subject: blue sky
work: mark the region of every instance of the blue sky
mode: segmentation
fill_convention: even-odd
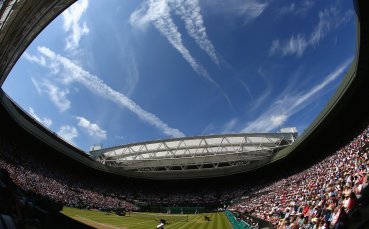
[[[2,87],[7,94],[38,121],[70,143],[87,152],[93,144],[107,147],[134,142],[166,138],[225,133],[256,132],[273,132],[285,127],[295,126],[301,134],[317,116],[337,88],[355,55],[355,16],[351,0],[304,0],[298,1],[276,0],[156,0],[137,1],[133,0],[112,0],[102,1],[80,0],[53,21],[33,42],[19,60]]]

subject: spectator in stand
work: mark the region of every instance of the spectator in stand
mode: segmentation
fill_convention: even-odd
[[[335,226],[332,228],[337,229],[343,229],[347,227],[346,224],[347,224],[348,216],[346,212],[344,207],[341,207],[337,221],[333,226]]]
[[[356,207],[358,201],[355,193],[353,192],[351,192],[350,195],[346,209],[347,213],[348,212],[354,208],[355,207]]]

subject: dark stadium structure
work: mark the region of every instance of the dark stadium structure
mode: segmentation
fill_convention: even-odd
[[[2,91],[0,91],[1,103],[0,109],[1,125],[0,137],[1,148],[7,148],[8,141],[21,151],[25,151],[42,163],[45,168],[66,172],[64,176],[71,177],[82,180],[89,177],[96,181],[108,184],[120,184],[133,195],[130,199],[139,199],[143,195],[153,192],[172,193],[180,193],[195,191],[204,192],[208,190],[236,189],[238,181],[247,180],[250,184],[262,180],[272,180],[291,172],[300,170],[322,159],[325,155],[338,149],[349,141],[368,125],[369,117],[369,108],[366,103],[369,97],[369,63],[369,15],[365,13],[369,8],[367,0],[355,0],[354,4],[356,12],[356,30],[357,48],[354,60],[337,90],[328,103],[311,125],[295,141],[283,144],[280,150],[276,151],[266,157],[254,162],[251,167],[237,171],[227,170],[233,163],[219,167],[220,161],[211,161],[208,165],[216,171],[218,167],[222,171],[218,173],[196,176],[196,170],[188,173],[178,174],[186,165],[181,164],[175,169],[169,169],[170,165],[163,166],[159,169],[151,171],[141,170],[125,170],[120,168],[109,166],[108,157],[102,157],[104,150],[95,153],[95,159],[105,163],[101,163],[91,158],[84,152],[60,139],[57,135],[49,131],[25,112]],[[42,0],[38,1],[22,0],[2,0],[0,11],[0,86],[2,85],[14,65],[31,42],[52,20],[76,0]],[[47,212],[60,211],[62,207],[35,196],[35,204],[42,210],[36,210],[45,218],[52,216]],[[160,203],[152,204],[144,210],[156,211],[166,207],[164,199],[160,199]],[[214,199],[205,203],[210,210],[221,206],[226,203],[216,201],[216,195]],[[162,176],[150,176],[150,172],[161,172]],[[4,183],[2,179],[7,176],[1,175],[1,189]],[[16,191],[26,196],[29,195],[22,191]],[[190,206],[192,203],[181,203]],[[151,165],[142,168],[152,168]],[[7,185],[13,187],[12,183]],[[45,226],[39,228],[49,228]]]

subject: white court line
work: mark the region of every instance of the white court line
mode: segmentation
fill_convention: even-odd
[[[76,215],[76,216],[81,218],[92,222],[100,225],[116,229],[121,229],[119,227],[115,227],[105,224],[99,223],[90,219],[83,217],[79,215]]]
[[[147,222],[137,222],[133,223],[129,223],[129,225],[134,225],[147,224]]]

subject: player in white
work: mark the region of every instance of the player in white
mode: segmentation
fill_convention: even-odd
[[[157,225],[157,229],[164,229],[165,222],[162,218],[160,221],[160,223],[161,224]]]

